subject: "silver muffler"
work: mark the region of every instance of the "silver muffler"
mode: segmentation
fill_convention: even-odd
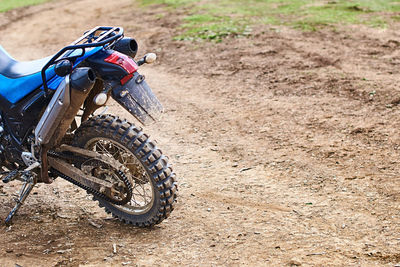
[[[96,78],[94,73],[91,68],[84,67],[86,68],[79,68],[74,70],[71,75],[67,75],[62,83],[58,87],[35,129],[35,141],[37,145],[50,147],[55,145],[62,139],[88,95],[94,84]]]
[[[57,125],[59,124],[65,112],[68,108],[70,104],[70,75],[67,75],[58,87],[40,120],[38,124],[35,129],[35,139],[36,145],[44,145],[49,143],[51,137],[52,137]]]

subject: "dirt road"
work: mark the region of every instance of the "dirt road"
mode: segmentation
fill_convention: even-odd
[[[122,25],[127,35],[138,38],[141,56],[148,51],[156,51],[160,57],[156,65],[143,67],[142,71],[167,109],[161,122],[146,128],[173,162],[179,181],[179,203],[169,219],[151,229],[137,229],[112,220],[84,192],[58,179],[50,186],[40,185],[20,211],[11,228],[0,227],[0,266],[153,266],[184,265],[207,266],[221,265],[228,266],[393,266],[400,262],[400,192],[399,165],[400,91],[398,85],[400,77],[400,24],[385,30],[354,26],[307,34],[286,28],[255,27],[250,38],[230,38],[220,44],[172,42],[180,16],[159,16],[167,12],[161,7],[143,9],[128,0],[118,1],[119,8],[111,1],[98,2],[94,0],[61,1],[0,14],[0,44],[19,60],[37,59],[55,52],[91,27],[98,25]],[[1,185],[0,217],[5,218],[12,205],[12,193],[18,190],[17,185]],[[134,119],[114,104],[110,110],[123,117]],[[117,253],[113,254],[113,244],[117,245]],[[103,226],[98,229],[93,223]]]

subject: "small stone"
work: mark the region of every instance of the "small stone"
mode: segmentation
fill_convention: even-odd
[[[88,219],[89,224],[99,229],[102,228],[102,225],[97,223],[90,219]]]
[[[290,266],[301,266],[301,263],[298,259],[294,258],[290,260],[289,263]]]
[[[63,254],[71,251],[71,249],[67,249],[65,250],[61,250],[55,251],[59,254]]]
[[[211,208],[207,208],[207,211],[210,212],[211,212]]]
[[[64,219],[70,219],[71,217],[67,215],[63,214],[61,214],[57,213],[57,217]]]

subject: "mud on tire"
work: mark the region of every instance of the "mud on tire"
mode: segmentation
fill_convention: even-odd
[[[138,167],[143,168],[147,177],[149,185],[152,191],[152,202],[148,209],[142,212],[136,212],[127,204],[122,206],[114,205],[102,199],[97,199],[100,207],[104,207],[106,212],[110,213],[121,221],[141,227],[147,227],[159,223],[170,215],[174,208],[176,201],[176,197],[177,187],[174,174],[168,160],[157,147],[141,129],[126,121],[112,115],[101,115],[96,116],[85,122],[76,130],[73,144],[83,148],[87,148],[93,140],[109,140],[117,146],[122,147],[133,157],[137,159]],[[134,180],[134,184],[139,182]]]

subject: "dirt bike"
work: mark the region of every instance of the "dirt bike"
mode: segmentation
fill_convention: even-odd
[[[156,54],[149,53],[137,61],[133,59],[137,53],[138,45],[134,39],[125,37],[122,27],[94,27],[71,44],[63,48],[53,56],[29,62],[17,62],[0,45],[0,154],[1,178],[4,183],[19,179],[23,183],[14,207],[5,220],[8,225],[37,182],[51,184],[58,176],[87,191],[106,211],[123,222],[142,227],[150,226],[159,223],[170,215],[175,205],[177,187],[174,174],[167,158],[143,130],[130,122],[113,115],[96,115],[111,97],[144,125],[158,118],[163,108],[141,74],[137,72],[139,65],[155,62]]]

